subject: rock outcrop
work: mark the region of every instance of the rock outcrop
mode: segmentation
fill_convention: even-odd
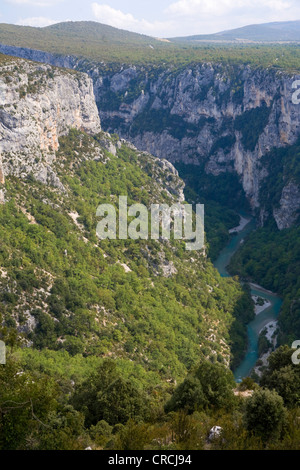
[[[300,190],[298,185],[291,181],[283,189],[279,208],[274,208],[273,213],[275,219],[278,227],[280,230],[288,228],[292,226],[297,220],[299,216],[300,204]]]
[[[47,65],[41,65],[18,59],[12,59],[0,65],[0,81],[1,85],[0,102],[0,184],[4,183],[5,175],[14,175],[20,177],[25,177],[31,174],[38,180],[45,183],[49,183],[63,189],[61,184],[51,167],[51,163],[55,160],[55,153],[59,145],[58,138],[68,133],[71,128],[80,129],[92,134],[100,132],[101,128],[99,116],[94,98],[92,81],[86,74],[55,69]]]
[[[262,162],[262,157],[275,148],[287,147],[296,143],[300,132],[300,105],[293,103],[294,83],[300,76],[296,74],[279,72],[271,69],[255,69],[239,66],[231,67],[218,64],[203,64],[178,72],[166,71],[157,73],[156,77],[149,79],[146,71],[128,69],[104,78],[96,83],[96,95],[103,125],[108,131],[116,131],[125,138],[131,140],[136,146],[157,156],[166,158],[172,162],[180,161],[189,164],[205,164],[205,171],[216,176],[225,172],[236,172],[239,176],[245,192],[253,210],[264,211],[264,205],[260,199],[260,189],[263,181],[268,175],[268,171]],[[283,198],[290,214],[296,214],[298,207],[297,197],[286,197],[286,189]],[[134,86],[139,91],[135,99],[128,100],[126,94]],[[293,215],[285,219],[284,227],[292,225],[296,219]],[[108,96],[113,106],[108,107]],[[279,222],[278,229],[284,226]],[[285,184],[289,188],[289,180]]]
[[[287,196],[289,189],[283,190],[281,207],[288,215],[283,221],[278,208],[268,209],[260,198],[260,190],[265,179],[268,175],[268,170],[261,159],[274,148],[289,147],[297,142],[300,132],[300,105],[293,98],[295,93],[294,82],[300,79],[299,73],[279,71],[274,68],[259,68],[250,66],[215,63],[204,63],[175,70],[166,66],[124,66],[114,71],[105,64],[21,48],[0,45],[0,52],[85,71],[93,79],[95,96],[103,128],[110,132],[116,132],[123,138],[134,143],[136,147],[173,163],[179,161],[196,165],[204,163],[206,173],[216,175],[227,172],[237,173],[253,210],[257,212],[262,223],[270,216],[274,216],[279,229],[289,227],[297,220],[298,198]],[[294,195],[299,191],[299,184],[294,182],[298,189],[292,189]],[[289,188],[290,181],[285,181],[285,188]]]

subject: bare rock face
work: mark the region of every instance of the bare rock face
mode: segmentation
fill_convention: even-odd
[[[296,222],[299,216],[300,204],[300,191],[299,187],[294,182],[290,182],[283,190],[280,202],[280,207],[273,210],[273,214],[276,221],[277,225],[280,230],[284,229],[289,228]]]
[[[106,75],[104,70],[101,79],[94,82],[101,119],[104,127],[109,131],[116,131],[123,137],[133,142],[136,147],[173,162],[179,161],[189,164],[205,163],[205,171],[216,176],[226,172],[237,173],[253,210],[260,212],[260,220],[264,221],[268,216],[273,215],[278,224],[278,228],[289,226],[295,222],[297,209],[297,197],[287,197],[288,189],[284,192],[282,203],[289,215],[284,222],[279,222],[280,216],[278,212],[266,213],[260,198],[260,190],[264,180],[268,175],[268,169],[262,162],[262,158],[274,148],[287,147],[296,143],[300,133],[300,105],[293,102],[294,87],[293,83],[300,78],[299,74],[281,72],[270,69],[253,69],[249,66],[227,66],[220,64],[207,63],[197,65],[179,72],[168,70],[160,71],[148,77],[147,72],[124,70],[117,74]],[[123,96],[118,107],[109,108],[108,97],[115,92],[116,83],[118,83],[117,97]],[[129,101],[126,94],[129,87],[134,85],[138,91],[136,95]],[[139,87],[134,83],[139,79]],[[296,194],[295,187],[292,194]]]
[[[31,174],[40,181],[62,188],[61,184],[51,168],[51,164],[55,159],[55,153],[59,146],[58,138],[68,133],[71,128],[80,129],[89,133],[97,133],[101,130],[100,121],[94,98],[92,81],[86,74],[74,73],[56,69],[46,65],[40,65],[17,59],[11,59],[0,65],[0,138],[0,183],[4,182],[5,175],[14,175],[20,177],[25,177]]]
[[[0,52],[69,68],[85,70],[93,80],[95,96],[104,130],[111,132],[116,132],[123,138],[133,143],[137,148],[174,163],[178,161],[196,165],[205,162],[205,171],[216,176],[226,172],[237,173],[253,210],[259,213],[259,219],[262,224],[271,216],[275,217],[278,228],[289,226],[296,220],[294,215],[298,209],[297,197],[287,196],[289,189],[283,192],[281,206],[288,215],[284,221],[283,212],[273,206],[273,211],[267,210],[260,199],[260,190],[268,173],[267,166],[262,163],[264,157],[274,148],[283,148],[295,144],[300,135],[300,104],[293,102],[294,82],[300,79],[299,73],[279,71],[272,68],[264,69],[241,65],[227,65],[219,63],[203,63],[178,70],[165,67],[150,69],[142,66],[122,66],[119,71],[108,70],[105,64],[79,60],[75,57],[57,55],[29,49],[0,45]],[[45,140],[51,140],[51,132]],[[288,189],[289,180],[284,183]]]
[[[115,92],[121,92],[125,90],[126,91],[131,80],[135,78],[136,78],[137,73],[136,72],[136,67],[130,67],[114,75],[112,79],[111,85],[111,89]]]

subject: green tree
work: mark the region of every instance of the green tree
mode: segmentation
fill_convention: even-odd
[[[91,426],[91,427],[89,431],[91,437],[95,442],[98,446],[104,447],[107,442],[108,442],[110,438],[111,440],[113,427],[109,425],[106,421],[102,420],[95,425],[96,426]]]
[[[47,426],[43,428],[40,434],[39,443],[37,448],[40,450],[81,450],[86,447],[89,443],[88,437],[85,432],[84,425],[84,418],[83,414],[75,410],[70,404],[66,406],[59,406],[57,410],[50,413]]]
[[[268,440],[280,438],[283,432],[286,421],[287,414],[282,397],[279,396],[277,392],[264,389],[253,392],[255,393],[247,400],[245,412],[245,421],[247,430],[259,437],[266,443]]]
[[[235,384],[232,372],[219,364],[213,364],[208,361],[203,361],[199,367],[176,388],[172,397],[167,403],[165,407],[165,412],[175,411],[181,409],[185,409],[190,413],[200,408],[213,408],[217,409],[224,408],[230,408],[234,402],[234,398],[233,389]]]
[[[270,355],[268,368],[264,372],[260,381],[261,386],[265,387],[271,390],[274,389],[283,399],[285,404],[288,408],[299,407],[300,403],[300,365],[294,365],[292,362],[292,355],[294,351],[286,345],[281,347]]]
[[[99,415],[105,420],[112,425],[119,423],[124,424],[130,419],[140,420],[144,418],[146,411],[146,406],[145,397],[136,388],[131,382],[119,377],[105,389],[100,390],[97,395],[97,406]]]
[[[111,360],[105,360],[96,373],[91,375],[76,391],[72,400],[74,407],[78,410],[83,412],[85,416],[85,424],[89,427],[92,425],[96,425],[99,421],[104,420],[110,425],[114,425],[119,423],[124,424],[131,418],[138,420],[144,417],[147,408],[146,397],[128,380],[124,380],[117,372],[115,363]]]
[[[198,378],[201,383],[206,402],[206,406],[218,409],[219,408],[230,408],[234,402],[234,397],[233,390],[235,386],[234,376],[231,371],[220,364],[213,364],[207,361],[200,364],[195,373],[195,377]]]
[[[197,378],[190,376],[185,379],[183,383],[178,386],[175,390],[172,396],[165,406],[165,411],[168,413],[172,411],[176,411],[182,409],[186,410],[189,413],[191,413],[204,405],[205,399],[201,383]]]
[[[0,449],[5,450],[27,449],[28,448],[38,446],[40,432],[49,428],[48,419],[49,414],[57,409],[57,401],[58,391],[54,380],[46,376],[41,376],[23,371],[17,362],[9,360],[6,365],[0,366]]]
[[[130,419],[126,425],[122,427],[117,435],[114,443],[113,448],[117,450],[144,450],[146,445],[150,443],[153,437],[153,432],[151,432],[150,424],[142,423],[137,423],[133,420]]]

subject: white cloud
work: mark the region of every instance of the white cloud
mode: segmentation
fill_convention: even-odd
[[[165,10],[161,12],[157,8],[157,14],[160,15],[160,20],[151,22],[146,19],[138,19],[133,14],[124,12],[113,8],[106,4],[92,3],[92,11],[97,21],[119,28],[158,37],[166,37],[213,33],[243,26],[255,23],[259,23],[300,19],[300,4],[299,0],[178,0],[171,2]]]
[[[43,17],[30,17],[32,18],[21,19],[16,23],[17,25],[24,26],[41,27],[50,26],[50,25],[58,23],[59,21]]]
[[[191,32],[188,34],[197,34],[215,32],[226,29],[230,29],[254,23],[291,20],[300,18],[300,6],[298,0],[179,0],[167,6],[165,13],[175,20],[176,18],[180,20],[184,19],[184,23],[189,24]]]
[[[172,30],[173,25],[171,21],[158,21],[150,22],[144,19],[139,19],[135,18],[132,14],[128,13],[124,13],[120,10],[115,9],[106,4],[92,3],[92,9],[95,17],[99,22],[113,26],[120,29],[124,29],[136,32],[153,36],[158,35],[167,36],[168,32]]]
[[[280,12],[285,11],[296,5],[296,1],[286,0],[178,0],[178,1],[170,4],[166,11],[167,13],[179,15],[191,16],[197,14],[205,14],[221,16],[232,12],[236,15],[237,13],[241,13],[246,9],[259,13],[264,7],[270,11]]]

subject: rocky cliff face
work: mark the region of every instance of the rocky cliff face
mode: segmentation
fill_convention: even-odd
[[[85,73],[73,72],[19,59],[3,58],[0,68],[0,187],[5,184],[5,176],[12,175],[19,177],[26,177],[32,174],[38,181],[64,189],[51,164],[56,160],[56,154],[59,148],[59,137],[68,134],[70,129],[77,129],[93,135],[98,134],[98,143],[116,157],[118,148],[125,144],[136,151],[135,147],[123,139],[119,140],[114,144],[109,134],[103,133],[99,134],[101,128],[99,115],[95,100],[92,81]],[[168,194],[174,196],[179,203],[184,201],[184,183],[179,177],[176,169],[168,160],[156,158],[147,153],[149,161],[155,162],[152,170],[156,184],[161,185]],[[0,190],[0,202],[4,202],[4,196],[3,189]],[[36,57],[41,58],[38,53]]]
[[[277,225],[280,230],[288,228],[292,226],[297,220],[298,214],[296,208],[300,208],[300,187],[291,181],[283,189],[279,208],[274,208],[273,215],[276,221]]]
[[[236,172],[239,176],[248,199],[253,209],[259,211],[261,222],[274,215],[279,229],[288,227],[296,221],[300,206],[298,197],[286,197],[291,184],[295,195],[299,190],[299,183],[295,180],[285,181],[281,209],[266,210],[260,196],[260,188],[268,174],[266,166],[262,164],[262,157],[272,149],[291,146],[298,140],[300,129],[300,105],[293,102],[294,82],[300,78],[298,73],[277,71],[273,69],[254,69],[249,66],[206,63],[179,70],[173,70],[162,67],[125,67],[112,71],[104,64],[95,64],[69,57],[61,57],[39,51],[1,46],[0,51],[58,65],[84,70],[93,78],[94,91],[103,127],[108,131],[117,133],[122,137],[134,143],[136,147],[173,162],[180,161],[197,165],[204,164],[206,172],[216,176],[225,172]]]
[[[178,72],[167,71],[157,72],[153,79],[148,72],[132,68],[104,78],[96,83],[96,93],[103,125],[109,130],[118,132],[127,139],[131,139],[138,148],[144,149],[160,157],[164,156],[173,162],[178,161],[191,164],[205,163],[205,171],[216,176],[225,172],[237,172],[253,209],[264,210],[263,203],[260,199],[260,187],[268,172],[260,159],[273,148],[288,147],[298,140],[300,128],[300,105],[293,103],[294,83],[300,75],[258,69],[253,71],[250,67],[232,67],[215,64],[203,64]],[[273,213],[279,229],[291,226],[297,218],[297,212],[300,206],[298,197],[286,197],[293,187],[293,195],[300,191],[297,181],[286,181],[285,188],[282,194],[282,210]],[[138,95],[133,100],[129,95],[134,86]],[[109,109],[108,100],[113,104]]]
[[[53,54],[43,51],[6,45],[0,44],[0,53],[11,56],[18,57],[55,66],[65,67],[71,69],[75,67],[78,63],[78,59],[71,56],[66,56],[68,57]]]
[[[38,180],[45,183],[51,183],[63,189],[59,180],[51,168],[51,164],[55,159],[55,153],[59,146],[58,137],[67,134],[70,128],[80,129],[90,133],[96,133],[101,130],[100,121],[94,98],[92,81],[86,74],[74,73],[63,70],[54,69],[47,65],[40,65],[17,59],[11,59],[0,62],[0,183],[3,184],[6,175],[12,175],[23,177],[31,174]]]

